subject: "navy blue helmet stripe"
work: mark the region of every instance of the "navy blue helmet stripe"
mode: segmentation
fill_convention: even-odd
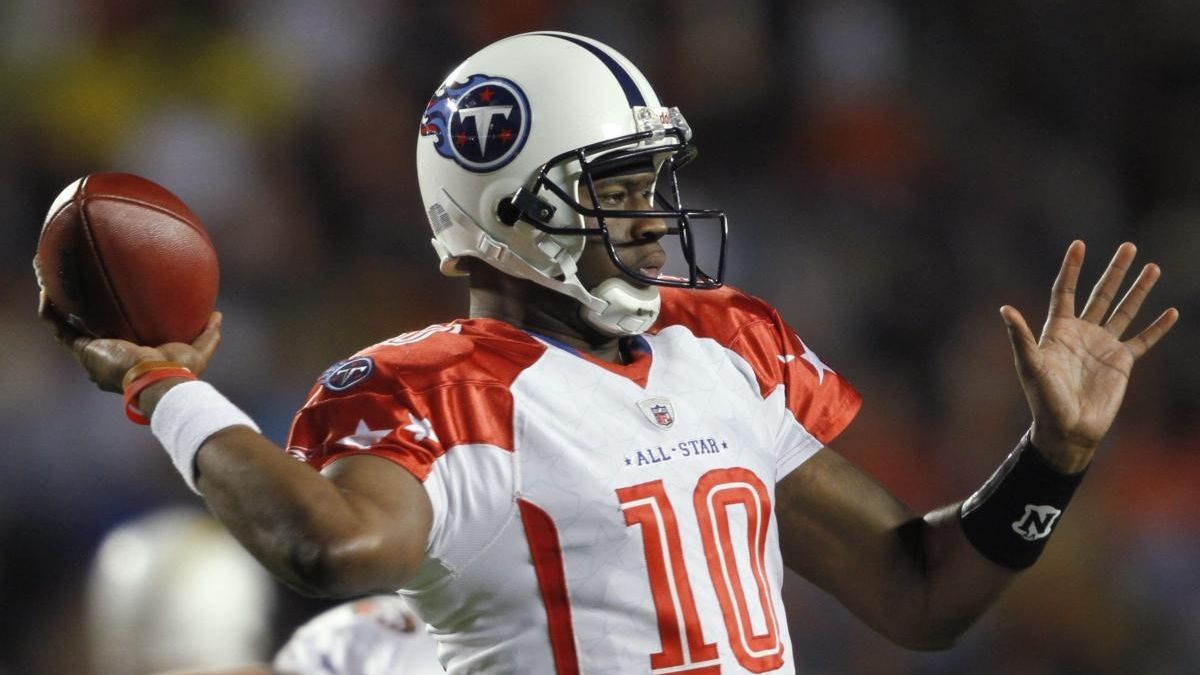
[[[572,36],[554,33],[536,33],[542,35],[560,38],[581,46],[597,57],[612,73],[622,88],[630,106],[646,106],[645,99],[631,76],[614,58],[599,48],[592,44]]]

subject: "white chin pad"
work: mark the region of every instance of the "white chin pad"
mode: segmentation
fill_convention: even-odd
[[[661,300],[658,287],[652,286],[641,288],[630,283],[623,278],[613,277],[604,281],[589,291],[591,295],[608,303],[603,309],[598,311],[589,308],[585,305],[581,307],[582,316],[591,325],[603,333],[618,336],[628,336],[642,334],[653,325],[660,311]]]

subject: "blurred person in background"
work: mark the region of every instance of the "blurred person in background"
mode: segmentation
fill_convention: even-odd
[[[324,612],[298,628],[276,655],[270,665],[261,664],[225,669],[193,669],[174,671],[166,675],[433,675],[444,672],[436,657],[436,643],[426,631],[424,625],[403,599],[394,595],[376,595],[341,604]]]
[[[221,525],[202,509],[178,506],[154,510],[118,526],[102,540],[87,580],[87,635],[94,672],[98,675],[124,675],[188,668],[221,668],[262,661],[269,653],[275,588],[269,575]]]
[[[1131,366],[1173,326],[1178,313],[1168,309],[1133,338],[1121,341],[1160,274],[1156,265],[1145,266],[1123,298],[1117,298],[1135,249],[1122,245],[1079,312],[1074,298],[1085,251],[1081,242],[1070,245],[1053,287],[1049,315],[1039,343],[1015,308],[1001,308],[1034,424],[993,478],[968,500],[919,516],[826,447],[857,413],[858,397],[766,304],[722,286],[723,236],[715,254],[694,242],[696,221],[725,219],[720,212],[682,209],[673,171],[692,157],[691,131],[678,110],[664,108],[635,67],[602,43],[567,34],[543,32],[500,41],[470,59],[451,75],[426,108],[417,163],[443,273],[471,275],[472,318],[399,336],[334,365],[323,375],[294,423],[288,452],[323,472],[292,463],[216,390],[188,375],[152,384],[137,399],[184,477],[253,553],[280,577],[309,592],[340,595],[402,588],[440,640],[450,670],[720,667],[758,672],[794,669],[779,591],[782,562],[807,577],[896,643],[919,649],[951,644],[1040,553],[1121,403]],[[125,377],[182,364],[202,372],[219,342],[219,316],[195,344],[148,348],[60,333],[101,388],[119,390]],[[678,239],[680,277],[664,276],[663,242]],[[742,537],[750,540],[749,560],[734,553]]]
[[[425,625],[402,598],[394,595],[377,595],[342,604],[314,618],[299,628],[274,658],[272,665],[276,673],[285,674],[329,673],[335,675],[431,675],[444,672],[436,657],[436,643],[426,630]]]
[[[266,666],[277,592],[268,574],[222,526],[203,509],[172,505],[141,515],[115,528],[101,541],[87,584],[87,632],[92,671],[98,675],[124,675],[150,673],[245,675],[265,674],[292,675],[427,675],[444,672],[436,659],[436,644],[404,600],[391,594],[362,598],[330,608],[299,626]]]

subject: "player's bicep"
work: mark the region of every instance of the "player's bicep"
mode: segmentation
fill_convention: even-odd
[[[873,479],[828,447],[824,447],[782,479],[776,486],[776,506],[781,552],[786,565],[815,584],[825,589],[870,623],[885,598],[898,567],[911,563],[913,552],[905,550],[904,525],[918,516]]]
[[[387,459],[370,455],[360,454],[339,457],[321,471],[342,493],[358,524],[358,533],[345,544],[352,549],[340,552],[341,558],[350,568],[342,571],[360,579],[386,579],[384,586],[368,590],[393,591],[411,579],[422,563],[433,518],[432,506],[424,486],[406,469]]]

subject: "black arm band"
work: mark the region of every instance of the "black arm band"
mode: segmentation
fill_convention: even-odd
[[[1085,471],[1065,475],[1049,465],[1032,445],[1027,433],[1005,461],[981,488],[961,504],[960,517],[964,533],[973,546],[988,559],[1006,568],[1021,569],[1029,567],[1038,559],[1051,533],[1083,477]]]

